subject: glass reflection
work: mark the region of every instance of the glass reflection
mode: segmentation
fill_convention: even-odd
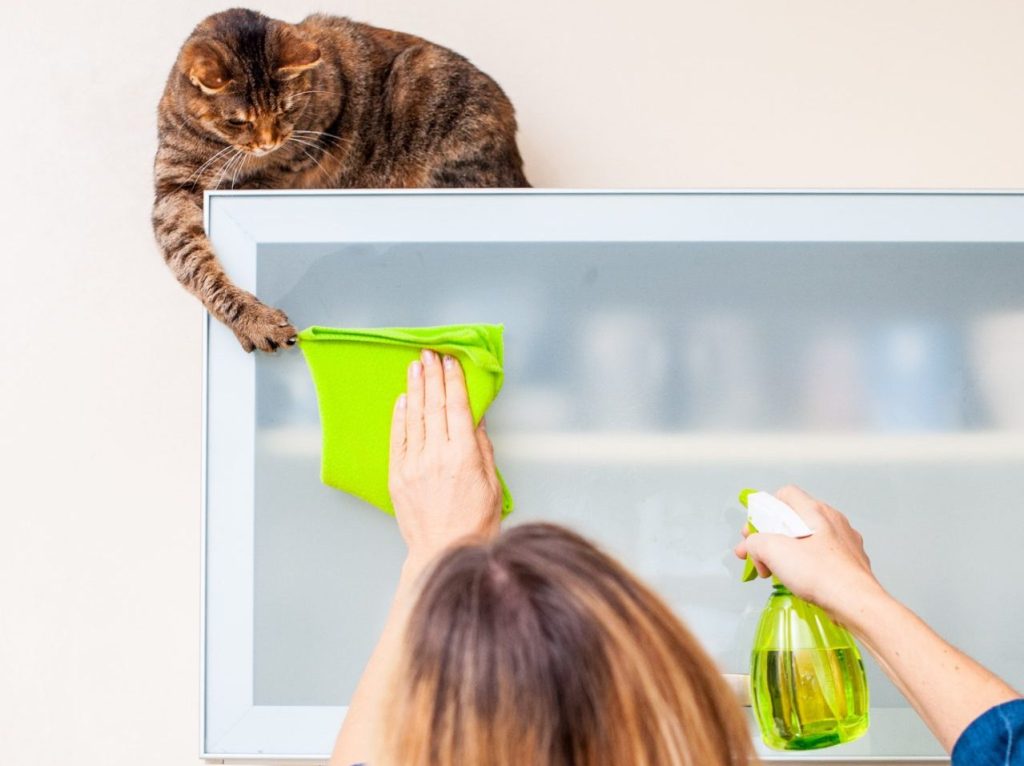
[[[441,244],[262,246],[258,259],[258,294],[286,310],[296,325],[391,326],[495,321],[506,324],[506,385],[489,418],[500,464],[518,500],[512,523],[541,518],[564,522],[597,539],[650,581],[705,641],[727,672],[744,672],[754,624],[767,592],[740,585],[730,550],[742,516],[735,498],[739,488],[798,481],[857,517],[883,580],[949,637],[1019,685],[1024,681],[1024,660],[1012,635],[1024,633],[1024,617],[1006,615],[1007,631],[972,632],[969,626],[990,618],[992,583],[1016,583],[1014,536],[990,534],[1018,504],[1016,488],[1024,458],[1024,257],[1009,246],[846,244]],[[257,357],[256,696],[259,704],[343,704],[354,686],[384,615],[402,549],[392,519],[318,483],[319,431],[314,391],[299,352]],[[873,704],[903,707],[903,700],[872,665]]]

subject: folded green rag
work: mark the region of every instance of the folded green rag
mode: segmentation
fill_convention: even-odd
[[[500,390],[503,380],[503,328],[499,325],[458,325],[423,328],[340,329],[312,326],[299,333],[298,342],[308,364],[317,393],[322,433],[321,479],[324,483],[357,496],[393,515],[394,511],[387,488],[390,425],[395,401],[407,388],[407,369],[424,348],[456,357],[464,370],[474,423],[478,423]],[[512,511],[513,500],[499,472],[503,495],[503,515]]]

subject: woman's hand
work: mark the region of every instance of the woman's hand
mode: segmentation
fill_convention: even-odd
[[[744,539],[733,550],[739,559],[750,555],[762,578],[774,574],[796,595],[820,606],[840,620],[848,619],[851,611],[859,609],[865,597],[872,598],[883,592],[871,569],[870,561],[864,550],[862,537],[839,511],[815,499],[797,487],[789,486],[777,491],[776,496],[794,510],[814,531],[813,535],[798,539],[776,534],[751,534],[744,528]]]
[[[967,727],[987,710],[1021,696],[991,672],[941,638],[915,614],[886,593],[873,574],[860,537],[843,514],[794,487],[784,487],[775,495],[789,506],[815,531],[810,537],[796,539],[774,534],[750,534],[734,548],[738,558],[750,554],[762,577],[774,573],[793,593],[822,607],[854,634],[875,656],[883,670],[913,706],[949,753]]]
[[[389,489],[401,533],[408,546],[410,562],[416,567],[423,566],[454,542],[468,536],[492,537],[498,532],[501,516],[502,494],[495,467],[492,447],[483,425],[474,428],[463,372],[457,360],[449,356],[440,359],[434,351],[423,350],[420,361],[412,363],[408,371],[408,391],[397,399],[393,415],[389,467]]]

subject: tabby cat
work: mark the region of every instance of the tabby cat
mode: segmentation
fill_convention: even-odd
[[[314,14],[294,26],[242,8],[210,16],[197,26],[180,51],[158,107],[159,146],[155,161],[155,199],[151,221],[165,259],[183,286],[199,298],[211,315],[229,326],[245,349],[270,351],[295,342],[296,331],[284,313],[234,285],[222,269],[204,233],[202,210],[204,189],[263,189],[435,187],[528,187],[515,138],[516,125],[513,107],[499,86],[460,55],[415,36],[358,23],[341,17]]]

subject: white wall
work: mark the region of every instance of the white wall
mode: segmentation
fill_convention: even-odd
[[[42,764],[178,766],[196,762],[199,565],[200,309],[166,273],[151,238],[148,220],[155,106],[175,50],[197,20],[223,5],[195,0],[165,2],[20,0],[3,11],[0,213],[3,217],[0,390],[0,762],[14,766]],[[1024,5],[1010,0],[519,0],[499,3],[476,0],[353,0],[314,4],[277,0],[261,10],[294,21],[317,7],[421,34],[465,53],[503,84],[518,107],[528,172],[535,185],[569,187],[1021,187]]]

